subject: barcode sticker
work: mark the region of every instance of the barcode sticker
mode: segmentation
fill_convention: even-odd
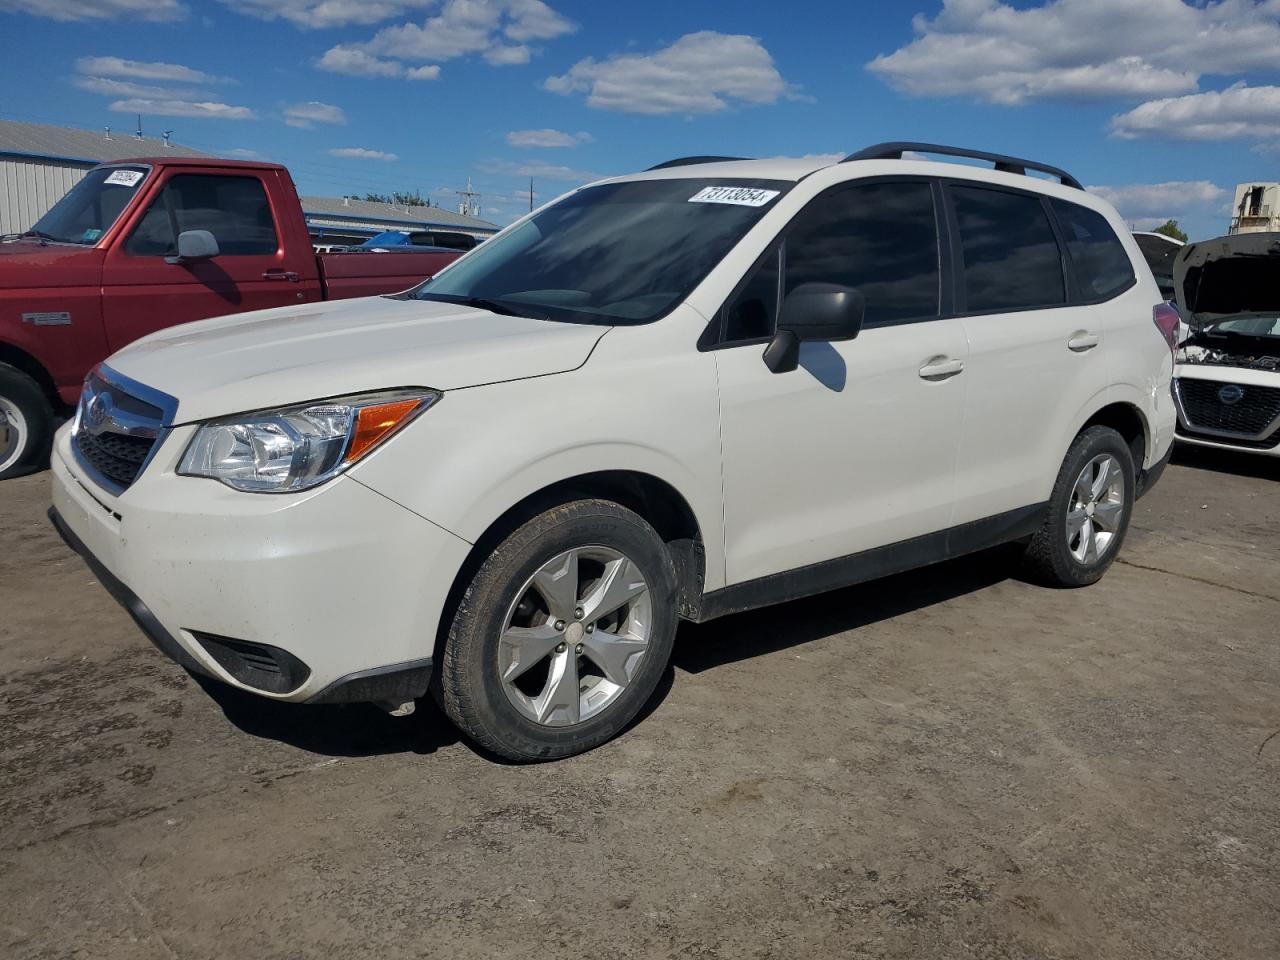
[[[736,186],[711,186],[703,189],[690,198],[688,202],[705,203],[715,203],[756,207],[763,206],[779,195],[780,191]]]
[[[143,179],[144,173],[139,171],[129,170],[116,170],[105,179],[104,184],[117,185],[122,185],[128,187],[134,187]]]

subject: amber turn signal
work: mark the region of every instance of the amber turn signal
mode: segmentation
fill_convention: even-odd
[[[360,408],[357,414],[357,422],[345,458],[348,464],[355,462],[392,432],[424,404],[421,398],[396,401]]]

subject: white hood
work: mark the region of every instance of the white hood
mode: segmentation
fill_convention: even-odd
[[[609,328],[497,315],[485,310],[445,303],[377,297],[238,314],[181,325],[150,335],[121,350],[107,361],[112,370],[178,398],[177,423],[373,390],[417,386],[448,390],[569,371],[581,366]]]

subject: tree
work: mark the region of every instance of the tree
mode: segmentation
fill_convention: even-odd
[[[373,192],[368,192],[361,198],[365,201],[389,204],[400,206],[412,206],[431,207],[430,199],[423,198],[417,189],[412,193],[397,191],[391,194],[384,194]]]
[[[1179,228],[1178,221],[1173,219],[1169,219],[1163,224],[1155,228],[1153,232],[1164,235],[1181,242],[1186,243],[1189,239],[1187,234]]]

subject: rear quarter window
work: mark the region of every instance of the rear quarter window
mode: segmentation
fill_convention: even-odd
[[[1136,280],[1132,264],[1126,251],[1105,217],[1093,210],[1065,201],[1055,199],[1050,201],[1065,238],[1068,254],[1073,266],[1075,280],[1078,286],[1077,299],[1089,302],[1109,299],[1129,288]]]

